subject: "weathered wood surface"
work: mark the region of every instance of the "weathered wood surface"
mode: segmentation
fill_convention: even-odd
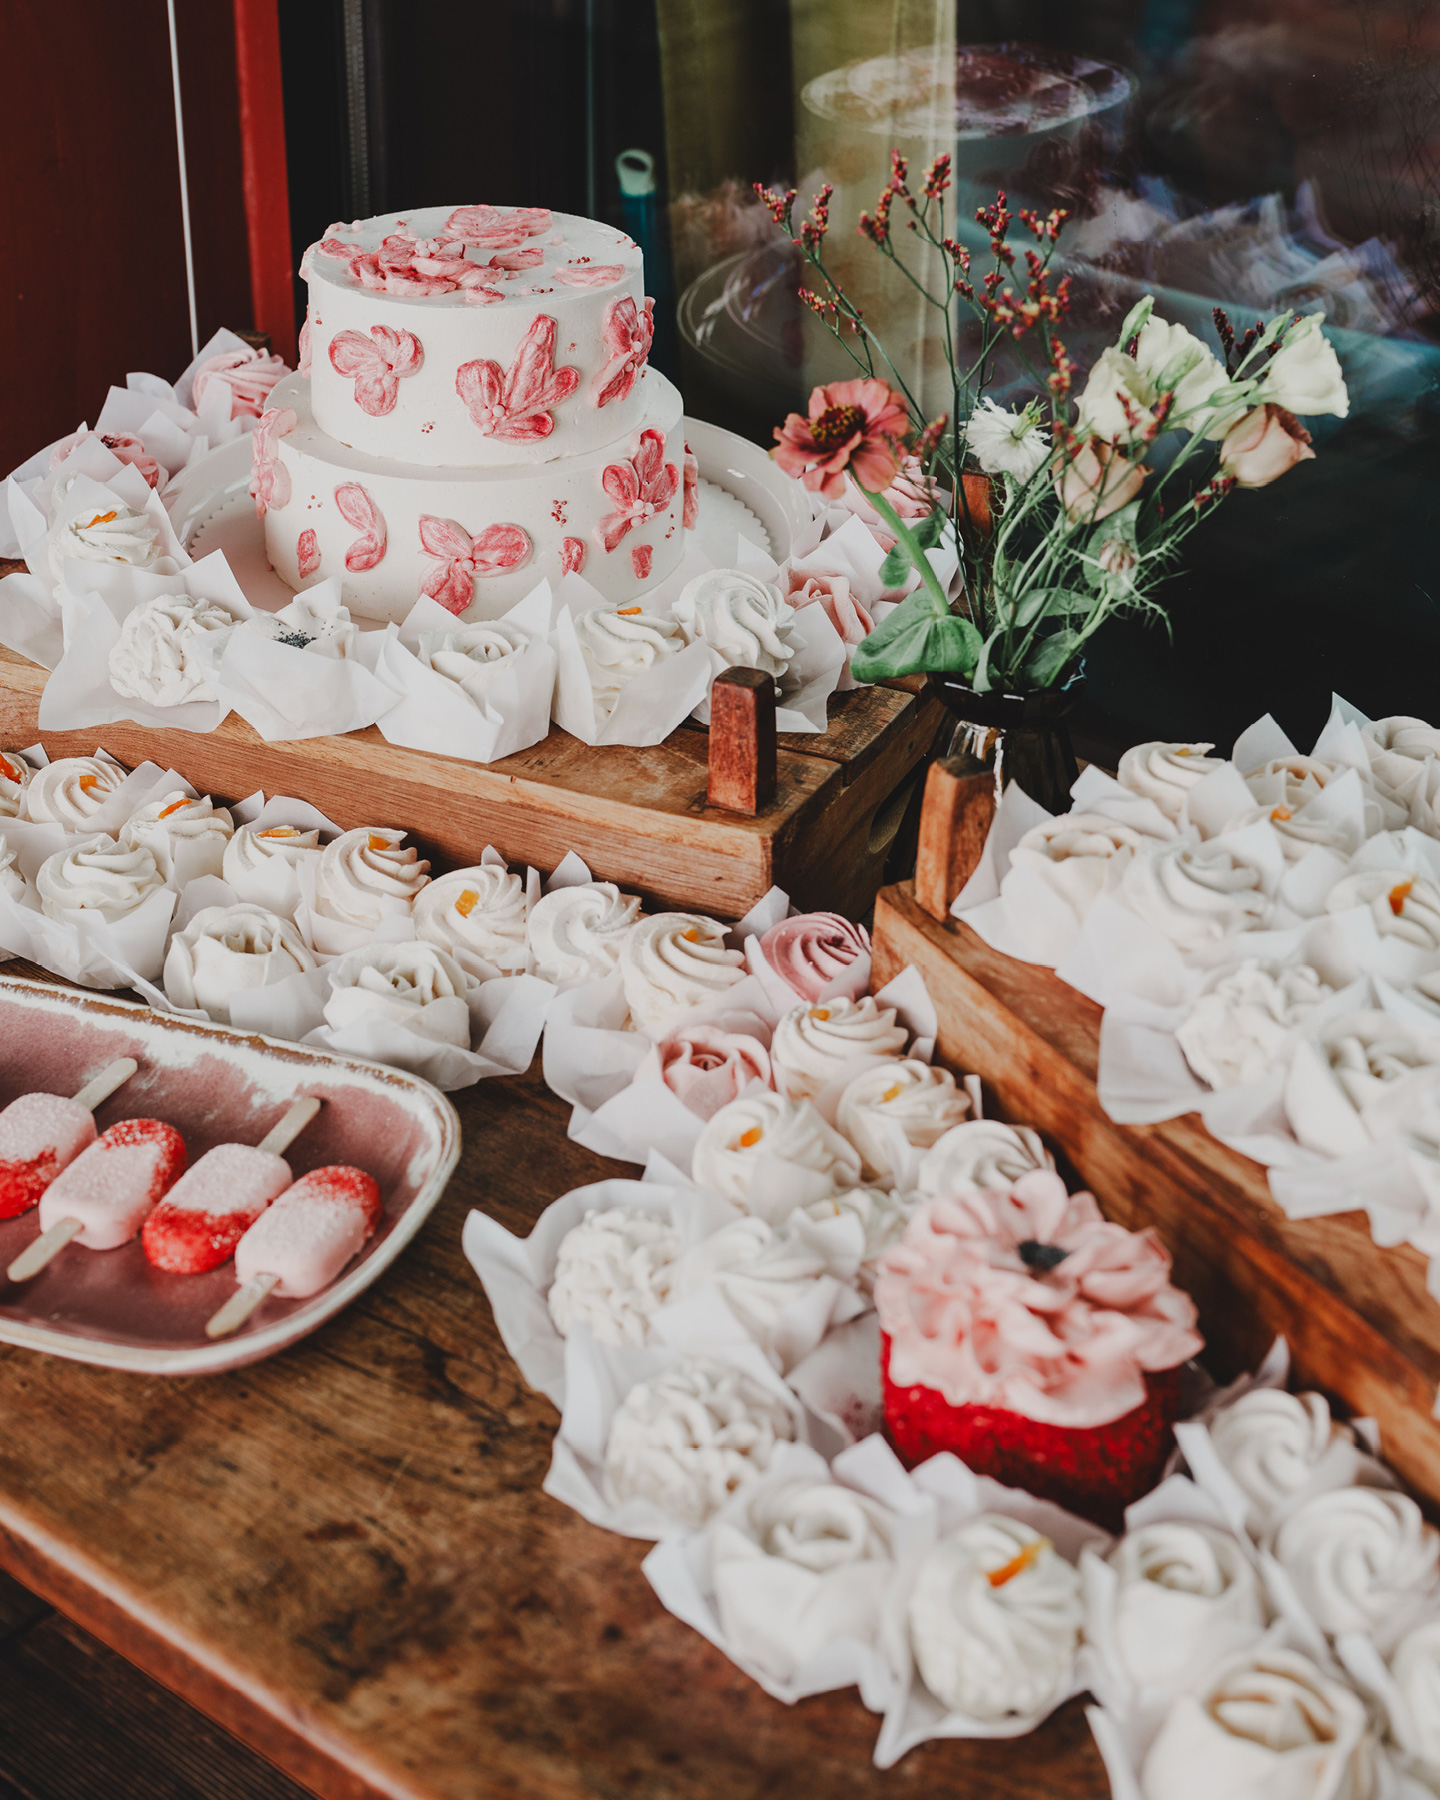
[[[929,766],[919,830],[913,889],[917,903],[932,916],[942,920],[947,917],[950,904],[978,865],[997,805],[995,773],[975,757],[943,757]]]
[[[939,1057],[952,1068],[980,1074],[1000,1116],[1037,1127],[1109,1214],[1130,1228],[1155,1224],[1174,1257],[1177,1281],[1196,1298],[1208,1344],[1207,1364],[1224,1377],[1256,1364],[1277,1332],[1290,1339],[1298,1380],[1322,1388],[1353,1414],[1377,1418],[1387,1458],[1416,1489],[1440,1506],[1440,1422],[1433,1411],[1440,1382],[1440,1305],[1426,1292],[1426,1260],[1411,1248],[1384,1249],[1374,1244],[1363,1212],[1291,1222],[1270,1196],[1263,1167],[1215,1141],[1194,1115],[1149,1126],[1117,1126],[1102,1112],[1095,1089],[1101,1009],[1046,970],[1001,956],[959,922],[934,920],[917,902],[911,883],[883,890],[874,914],[875,980],[883,983],[910,961],[922,970],[940,1013]]]
[[[537,745],[490,765],[479,765],[389,745],[376,730],[269,745],[234,714],[213,733],[150,730],[125,721],[71,733],[39,732],[38,707],[47,672],[0,646],[0,741],[16,748],[40,738],[51,756],[89,754],[99,743],[128,764],[148,758],[171,766],[218,800],[238,799],[260,787],[305,798],[347,827],[381,823],[401,826],[451,866],[474,862],[487,844],[548,870],[573,848],[599,876],[638,890],[651,902],[738,917],[773,884],[781,884],[801,905],[824,905],[858,918],[869,910],[882,878],[892,813],[897,827],[911,780],[931,748],[945,715],[935,699],[888,686],[832,696],[828,732],[779,740],[774,799],[752,818],[706,805],[709,736],[687,726],[654,747],[587,746],[556,727]]]
[[[883,1775],[869,1762],[878,1722],[847,1692],[782,1707],[660,1606],[638,1570],[646,1547],[590,1526],[540,1492],[557,1415],[524,1385],[498,1338],[488,1305],[460,1250],[461,1224],[473,1205],[523,1233],[549,1201],[572,1186],[625,1170],[566,1139],[566,1111],[533,1074],[456,1094],[466,1138],[460,1169],[420,1237],[358,1302],[299,1346],[242,1372],[181,1382],[130,1377],[0,1347],[0,1563],[91,1632],[233,1731],[326,1800],[772,1800],[851,1800],[963,1794],[970,1800],[1103,1800],[1109,1788],[1078,1702],[1021,1742],[931,1743]]]
[[[738,667],[727,669],[714,679],[711,690],[707,801],[709,806],[752,816],[764,810],[772,801],[776,786],[777,745],[775,687],[773,679],[762,670]]]

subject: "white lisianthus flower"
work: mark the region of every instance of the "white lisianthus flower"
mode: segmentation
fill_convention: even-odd
[[[1019,413],[1001,408],[987,397],[982,399],[965,427],[965,442],[985,473],[1010,475],[1024,484],[1048,461],[1050,453],[1050,435],[1039,426],[1038,415],[1028,408]]]
[[[1344,419],[1349,411],[1348,393],[1337,354],[1321,329],[1323,315],[1314,313],[1302,316],[1289,329],[1280,348],[1263,373],[1256,399],[1270,402],[1300,416],[1331,413]]]
[[[1114,347],[1105,350],[1092,368],[1088,381],[1077,402],[1077,429],[1082,436],[1094,436],[1109,441],[1124,441],[1148,428],[1153,422],[1152,408],[1158,396],[1153,382],[1133,359]],[[1122,395],[1131,407],[1129,418],[1122,403]]]
[[[1196,432],[1210,432],[1216,420],[1197,415],[1215,411],[1229,424],[1246,408],[1243,400],[1237,403],[1231,397],[1231,384],[1224,367],[1204,343],[1181,324],[1150,317],[1138,335],[1135,360],[1139,371],[1157,390],[1165,385],[1175,396],[1168,424]]]

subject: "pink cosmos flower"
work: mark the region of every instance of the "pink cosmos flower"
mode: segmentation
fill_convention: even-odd
[[[846,645],[852,646],[858,643],[874,629],[873,618],[852,594],[849,578],[836,574],[805,574],[787,566],[783,572],[787,585],[786,597],[793,608],[819,603]]]
[[[356,403],[370,416],[382,416],[393,410],[397,400],[399,380],[417,373],[423,365],[424,353],[420,341],[410,332],[378,325],[370,327],[369,340],[356,330],[339,332],[330,344],[329,354],[332,365],[343,377],[354,379]]]
[[[278,455],[278,440],[295,428],[297,417],[293,409],[268,409],[263,413],[252,435],[252,474],[249,491],[255,500],[257,517],[262,519],[268,510],[283,508],[290,500],[292,491],[290,474]]]
[[[645,297],[643,310],[637,308],[633,298],[627,296],[611,303],[607,309],[602,330],[608,361],[594,381],[593,396],[597,408],[628,397],[638,376],[646,364],[653,339],[653,299]]]
[[[334,491],[334,499],[342,517],[362,534],[346,550],[345,567],[352,573],[364,572],[376,566],[384,557],[387,547],[387,530],[384,518],[366,489],[357,482],[339,485]]]
[[[528,442],[547,438],[555,428],[552,409],[571,395],[579,384],[579,372],[571,366],[555,368],[554,355],[557,326],[554,318],[538,314],[520,342],[508,371],[492,360],[474,361],[459,366],[455,387],[473,421],[484,435],[505,441]]]
[[[603,487],[616,506],[616,510],[602,519],[596,529],[606,553],[613,551],[628,532],[658,514],[675,495],[680,479],[676,466],[664,462],[665,439],[659,431],[652,428],[641,433],[638,446],[631,460],[607,465],[602,476]]]
[[[532,552],[531,540],[523,528],[513,524],[491,524],[474,539],[457,522],[424,515],[419,520],[419,532],[424,552],[438,559],[439,566],[422,582],[422,591],[459,616],[473,601],[475,580],[494,576],[525,565]]]
[[[908,410],[904,398],[875,377],[817,386],[810,397],[808,419],[792,412],[774,434],[777,441],[772,456],[787,473],[801,480],[805,488],[837,500],[845,493],[847,469],[868,492],[884,491],[894,478],[900,464],[899,441],[908,427]]]

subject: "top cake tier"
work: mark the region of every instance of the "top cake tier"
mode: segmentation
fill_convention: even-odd
[[[482,206],[426,208],[337,226],[306,252],[300,269],[310,288],[300,370],[311,375],[314,417],[323,433],[369,455],[417,464],[454,467],[536,464],[589,452],[625,437],[639,426],[645,402],[636,378],[647,361],[652,331],[640,250],[629,237],[598,222],[543,209]]]

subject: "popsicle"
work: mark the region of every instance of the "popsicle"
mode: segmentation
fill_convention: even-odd
[[[149,1212],[185,1169],[187,1154],[180,1132],[160,1120],[128,1119],[112,1126],[68,1165],[46,1189],[39,1204],[40,1235],[7,1268],[11,1282],[25,1281],[40,1273],[72,1239],[93,1251],[117,1248],[136,1236]]]
[[[144,1253],[154,1266],[168,1272],[191,1274],[213,1270],[229,1259],[241,1237],[277,1196],[291,1186],[293,1173],[281,1154],[321,1108],[319,1098],[310,1095],[296,1101],[256,1148],[235,1143],[216,1145],[187,1170],[144,1221],[141,1236]]]
[[[92,1112],[137,1070],[137,1063],[129,1057],[113,1062],[72,1097],[38,1092],[22,1095],[0,1112],[0,1220],[16,1217],[36,1205],[55,1176],[97,1138]]]
[[[383,1213],[378,1187],[371,1175],[351,1166],[335,1165],[311,1171],[283,1193],[244,1234],[235,1250],[236,1276],[242,1285],[207,1323],[207,1335],[215,1339],[237,1330],[272,1291],[286,1297],[305,1298],[329,1284],[372,1236]]]

